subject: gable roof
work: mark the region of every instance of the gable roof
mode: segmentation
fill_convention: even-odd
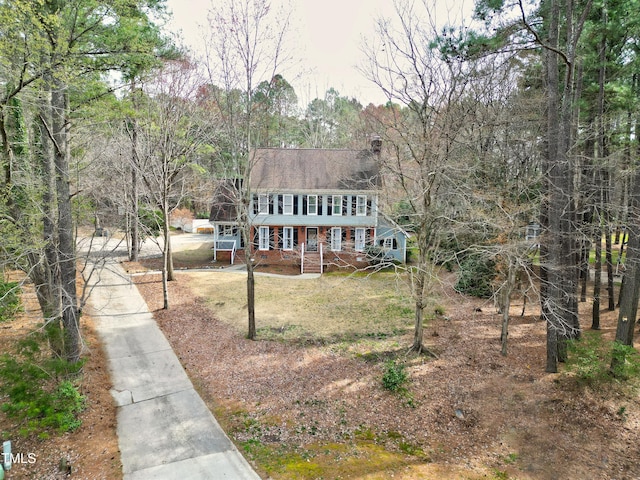
[[[371,150],[321,149],[293,149],[261,148],[253,151],[251,178],[251,189],[258,190],[299,191],[304,190],[377,190],[380,186],[380,181],[378,161],[378,155]]]

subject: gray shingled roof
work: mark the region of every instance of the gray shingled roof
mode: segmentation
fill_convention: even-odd
[[[272,191],[357,190],[374,190],[380,187],[378,156],[370,150],[318,149],[287,149],[266,148],[256,149],[251,172],[251,188],[255,190]]]

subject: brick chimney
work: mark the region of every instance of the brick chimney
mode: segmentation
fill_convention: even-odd
[[[380,136],[376,135],[372,137],[371,144],[371,148],[372,152],[379,156],[381,154],[382,142]]]

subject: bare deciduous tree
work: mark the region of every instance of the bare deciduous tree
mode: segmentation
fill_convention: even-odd
[[[260,144],[260,139],[256,137],[261,130],[254,125],[254,111],[253,92],[261,81],[271,81],[288,60],[284,52],[283,40],[288,31],[289,17],[283,12],[273,12],[267,0],[229,0],[211,13],[209,21],[211,35],[208,41],[207,64],[210,80],[213,85],[220,85],[222,89],[214,89],[211,93],[217,96],[216,101],[225,120],[226,130],[226,143],[229,147],[228,158],[222,173],[234,190],[232,195],[243,240],[247,274],[248,339],[256,339],[255,313],[255,290],[254,267],[251,261],[252,227],[249,209],[252,199],[250,184],[253,163],[250,153],[253,147]]]
[[[137,151],[134,157],[137,161],[132,166],[137,172],[146,189],[146,193],[160,210],[162,215],[163,257],[163,279],[164,309],[169,308],[169,303],[167,282],[174,279],[170,232],[170,212],[179,205],[184,195],[188,171],[199,148],[210,139],[210,122],[206,112],[201,109],[196,99],[196,94],[201,85],[195,67],[186,60],[167,62],[145,85],[146,96],[140,107],[146,113],[136,127],[136,141]]]
[[[468,119],[463,105],[469,79],[466,63],[460,58],[445,58],[434,45],[438,32],[432,13],[434,8],[423,2],[424,10],[418,10],[412,2],[396,2],[394,21],[382,19],[377,22],[377,38],[363,47],[368,62],[360,69],[370,80],[380,87],[391,102],[384,110],[376,110],[372,125],[384,140],[384,180],[388,197],[385,202],[388,214],[393,218],[398,205],[402,205],[402,213],[409,222],[408,229],[413,232],[418,252],[416,262],[409,269],[415,308],[414,338],[412,348],[416,352],[423,352],[424,311],[434,277],[434,263],[443,231],[454,217],[460,202],[456,197],[455,183],[458,157],[457,140],[464,124]]]

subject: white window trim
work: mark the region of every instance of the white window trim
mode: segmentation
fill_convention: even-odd
[[[283,197],[283,215],[293,215],[294,209],[294,199],[293,194],[284,194]],[[288,204],[286,199],[290,199],[290,203]]]
[[[356,200],[356,216],[366,216],[367,210],[367,196],[365,195],[357,195]]]
[[[366,235],[365,229],[363,228],[357,228],[355,229],[355,233],[354,246],[355,250],[360,252],[364,251]]]
[[[383,248],[386,250],[392,250],[393,246],[393,237],[385,237],[383,240]]]
[[[342,214],[342,205],[343,201],[342,199],[342,195],[333,195],[332,198],[332,215],[335,216],[341,216]],[[336,209],[337,206],[337,211]]]
[[[262,251],[268,251],[270,246],[269,243],[270,238],[269,237],[269,227],[266,227],[262,226],[260,227],[259,228],[259,250]]]
[[[307,215],[313,215],[317,216],[318,214],[318,196],[316,195],[308,195],[307,198]],[[314,207],[315,205],[315,210],[312,214],[310,207],[311,207],[311,198],[315,198]]]
[[[332,227],[331,230],[331,251],[341,251],[342,230],[341,227]]]
[[[258,197],[258,215],[267,215],[269,212],[269,196],[266,194],[259,194]]]
[[[282,249],[286,251],[290,251],[293,250],[293,227],[283,227],[282,235],[283,235]]]

